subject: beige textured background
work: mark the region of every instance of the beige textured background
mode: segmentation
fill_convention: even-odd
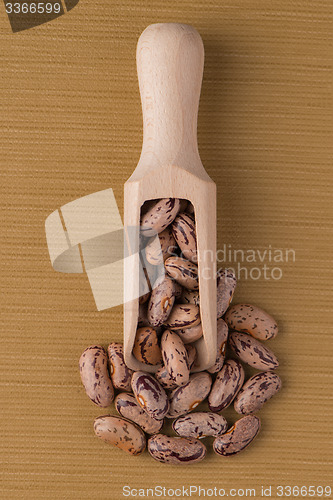
[[[255,488],[259,496],[261,485],[331,485],[332,455],[329,433],[332,429],[332,292],[332,267],[330,258],[332,245],[331,84],[331,2],[327,1],[144,1],[81,1],[74,10],[54,22],[13,35],[2,7],[0,18],[1,158],[1,396],[1,499],[120,499],[123,484],[134,487],[190,485]],[[97,313],[84,275],[59,275],[51,269],[44,234],[44,220],[53,210],[73,199],[111,186],[115,191],[119,207],[123,208],[123,184],[136,166],[141,146],[141,114],[135,64],[135,46],[140,32],[151,22],[181,21],[195,25],[204,39],[206,55],[199,124],[199,144],[203,162],[218,187],[218,241],[239,249],[294,248],[297,262],[282,263],[282,280],[240,280],[235,299],[261,305],[277,318],[281,332],[271,345],[280,359],[284,389],[261,413],[263,427],[260,437],[245,453],[228,460],[211,455],[200,465],[176,469],[153,462],[147,454],[133,459],[95,439],[92,429],[92,418],[106,412],[95,407],[85,396],[79,380],[77,362],[82,350],[91,343],[107,344],[111,339],[122,339],[122,309]]]

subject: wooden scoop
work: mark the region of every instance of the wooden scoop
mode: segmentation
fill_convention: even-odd
[[[216,360],[216,186],[205,171],[199,155],[197,143],[197,118],[204,61],[204,49],[202,40],[198,32],[190,25],[171,23],[149,25],[140,36],[137,47],[137,67],[143,114],[143,145],[139,162],[135,170],[124,186],[124,221],[125,229],[139,227],[141,206],[146,200],[166,198],[180,198],[189,200],[194,205],[196,224],[201,318],[204,336],[195,343],[198,355],[195,371],[201,371],[211,366]],[[131,369],[154,372],[160,367],[146,365],[138,361],[132,353],[137,328],[139,303],[137,298],[126,302],[129,296],[138,297],[139,263],[137,258],[125,260],[124,277],[125,300],[124,305],[124,348],[125,362]],[[135,238],[131,237],[127,242],[133,256],[137,255],[139,243],[139,231]]]

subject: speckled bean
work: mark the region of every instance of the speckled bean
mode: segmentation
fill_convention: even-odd
[[[224,434],[214,439],[213,448],[216,454],[224,456],[232,456],[244,450],[254,439],[257,435],[260,429],[260,419],[256,416],[249,415],[240,419]]]
[[[276,373],[267,371],[269,372],[264,372],[258,373],[250,378],[244,385],[238,394],[235,400],[234,407],[237,413],[245,415],[253,413],[261,409],[265,402],[274,396],[280,389],[282,385],[281,379]]]
[[[141,305],[146,303],[150,297],[150,291],[145,294],[141,295],[139,298],[139,304]]]
[[[219,372],[222,368],[224,363],[225,358],[227,341],[228,337],[228,327],[222,318],[217,320],[217,353],[215,363],[207,371],[210,373],[215,373]]]
[[[162,263],[169,257],[174,254],[178,247],[172,233],[171,227],[168,227],[157,235],[151,238],[145,248],[145,252],[147,261],[154,265],[157,265]]]
[[[163,419],[169,410],[169,403],[167,395],[162,387],[156,379],[151,374],[137,370],[132,377],[132,389],[138,403],[152,418],[159,420]]]
[[[149,416],[138,404],[133,394],[127,393],[121,393],[116,396],[115,401],[115,405],[116,409],[121,416],[130,420],[136,423],[145,432],[149,434],[154,434],[160,432],[163,425],[163,420],[157,420]]]
[[[108,345],[108,359],[109,369],[114,388],[120,390],[131,391],[131,379],[133,371],[129,369],[125,363],[123,353],[123,346],[121,343],[113,342]]]
[[[197,251],[196,234],[195,221],[194,216],[186,213],[179,213],[172,224],[172,231],[174,238],[180,249],[185,258],[193,262],[197,263]]]
[[[158,338],[156,331],[151,327],[142,327],[137,330],[134,344],[133,349],[133,354],[137,360],[148,365],[156,365],[162,363],[162,357],[161,350],[159,345]]]
[[[210,412],[196,412],[191,414],[180,417],[173,421],[172,428],[177,434],[183,437],[188,437],[200,439],[209,436],[217,437],[225,433],[228,426],[226,419],[221,415]]]
[[[176,331],[179,336],[182,340],[184,344],[188,344],[194,342],[200,338],[202,337],[203,333],[202,325],[200,322],[199,324],[193,327],[184,329],[179,329]]]
[[[142,267],[140,265],[139,287],[140,285],[140,296],[147,295],[145,294],[152,291],[152,286],[160,276],[164,274],[163,266],[157,266],[153,265],[146,261],[144,261]]]
[[[188,303],[200,306],[200,302],[199,291],[197,290],[189,290],[185,288],[184,288],[182,293],[181,298],[182,303]]]
[[[174,389],[170,394],[169,401],[170,399],[170,408],[166,417],[169,418],[177,417],[188,413],[197,407],[208,395],[210,391],[212,382],[211,376],[206,372],[198,372],[191,375],[188,383],[184,386]]]
[[[155,377],[163,388],[169,390],[174,389],[178,387],[174,380],[170,375],[166,367],[164,365],[155,373]],[[197,353],[195,346],[188,343],[185,347],[187,351],[188,357],[189,368],[191,369],[194,364],[196,359]]]
[[[183,342],[177,334],[166,329],[161,338],[161,348],[164,365],[168,371],[170,376],[175,382],[177,386],[183,386],[189,381],[190,369],[189,370],[188,354]]]
[[[138,455],[142,453],[146,446],[146,440],[143,431],[135,424],[123,418],[109,415],[97,417],[94,421],[94,431],[97,437],[101,438],[105,442],[121,449],[131,455]]]
[[[231,359],[226,361],[221,371],[218,373],[208,398],[208,405],[210,410],[214,412],[218,412],[228,407],[231,403],[242,386],[244,381],[244,370],[240,362]]]
[[[197,265],[193,263],[186,259],[179,257],[173,256],[166,259],[165,264],[165,268],[168,274],[174,279],[181,285],[188,289],[193,290],[199,290],[198,275],[198,269]]]
[[[185,347],[187,351],[188,358],[188,362],[190,370],[193,366],[196,360],[197,355],[197,351],[195,346],[191,344],[186,344]]]
[[[169,373],[165,366],[164,365],[156,371],[155,376],[156,379],[160,384],[163,388],[168,390],[177,388],[177,384],[175,382],[173,378],[171,378]]]
[[[262,370],[268,370],[278,368],[279,363],[274,353],[260,342],[256,339],[247,334],[234,331],[229,333],[229,344],[234,353],[244,362],[255,368]]]
[[[190,202],[188,202],[188,205],[185,211],[187,212],[185,213],[194,214],[195,212],[195,210],[193,204]]]
[[[199,307],[192,304],[175,304],[168,318],[164,323],[166,327],[172,330],[176,330],[190,328],[195,326],[200,323],[200,314]]]
[[[229,306],[232,300],[233,296],[236,286],[237,282],[235,274],[231,270],[226,269],[219,271],[217,278],[217,318],[222,317]]]
[[[107,363],[107,354],[104,348],[96,344],[85,349],[80,358],[79,363],[80,373],[81,379],[88,397],[97,405],[101,407],[107,407],[112,403],[114,396],[114,388],[108,372]]]
[[[146,303],[144,304],[140,304],[139,306],[138,319],[138,327],[142,327],[145,326],[150,327],[152,326],[148,320],[147,315],[147,310],[148,304]],[[165,329],[161,326],[162,327],[153,327],[159,337]]]
[[[149,269],[145,268],[147,267],[140,266],[139,271],[139,304],[143,304],[147,301],[146,298],[148,297],[149,298],[152,287],[151,286],[151,282],[155,282],[155,275],[156,271],[154,267],[149,264]]]
[[[159,279],[157,283],[155,283],[150,298],[147,312],[147,316],[149,323],[153,326],[159,326],[163,324],[168,318],[170,314],[175,301],[175,282],[169,276],[165,276]]]
[[[175,291],[175,295],[176,299],[178,299],[182,296],[183,288],[178,282],[174,281]]]
[[[180,203],[179,213],[186,212],[187,208],[189,204],[188,200],[184,199],[179,199]]]
[[[180,208],[180,200],[175,198],[166,198],[158,201],[145,213],[142,215],[140,224],[141,226],[141,233],[145,236],[153,236],[163,231],[168,226],[172,223],[176,216]]]
[[[274,319],[267,313],[258,307],[247,304],[236,304],[228,310],[225,316],[225,320],[232,329],[250,334],[250,335],[259,340],[266,340],[274,338],[278,332],[278,327]]]
[[[147,304],[145,303],[143,304],[139,304],[138,317],[138,325],[139,327],[146,326],[151,326],[148,321],[147,314]]]
[[[204,444],[200,441],[194,438],[174,437],[169,437],[162,434],[157,434],[148,439],[148,451],[154,459],[162,463],[177,465],[188,465],[199,462],[205,458],[207,450]]]

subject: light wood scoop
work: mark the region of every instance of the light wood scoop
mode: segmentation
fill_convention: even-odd
[[[167,198],[182,198],[191,201],[195,210],[199,277],[200,309],[204,335],[196,344],[198,358],[195,371],[203,370],[214,364],[216,357],[216,186],[205,171],[199,155],[197,143],[197,119],[204,60],[204,49],[202,40],[198,32],[190,25],[171,23],[149,25],[140,36],[137,47],[137,67],[143,114],[143,145],[139,162],[135,170],[124,186],[124,228],[138,227],[140,223],[140,209],[145,200]],[[149,366],[138,361],[132,353],[137,327],[139,301],[135,298],[124,304],[124,352],[126,364],[132,369],[155,372],[160,366]],[[130,242],[130,250],[134,258],[125,260],[124,275],[125,296],[137,297],[139,277],[139,262],[135,255],[138,250],[139,240],[138,233],[134,243]]]

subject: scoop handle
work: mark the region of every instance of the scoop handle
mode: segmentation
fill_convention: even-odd
[[[201,37],[193,27],[185,24],[171,23],[161,23],[148,26],[140,36],[137,46],[137,68],[143,115],[143,143],[140,161],[138,166],[149,163],[149,159],[160,165],[175,163],[195,172],[199,167],[203,168],[199,156],[197,142],[197,119],[204,61],[204,49]]]

